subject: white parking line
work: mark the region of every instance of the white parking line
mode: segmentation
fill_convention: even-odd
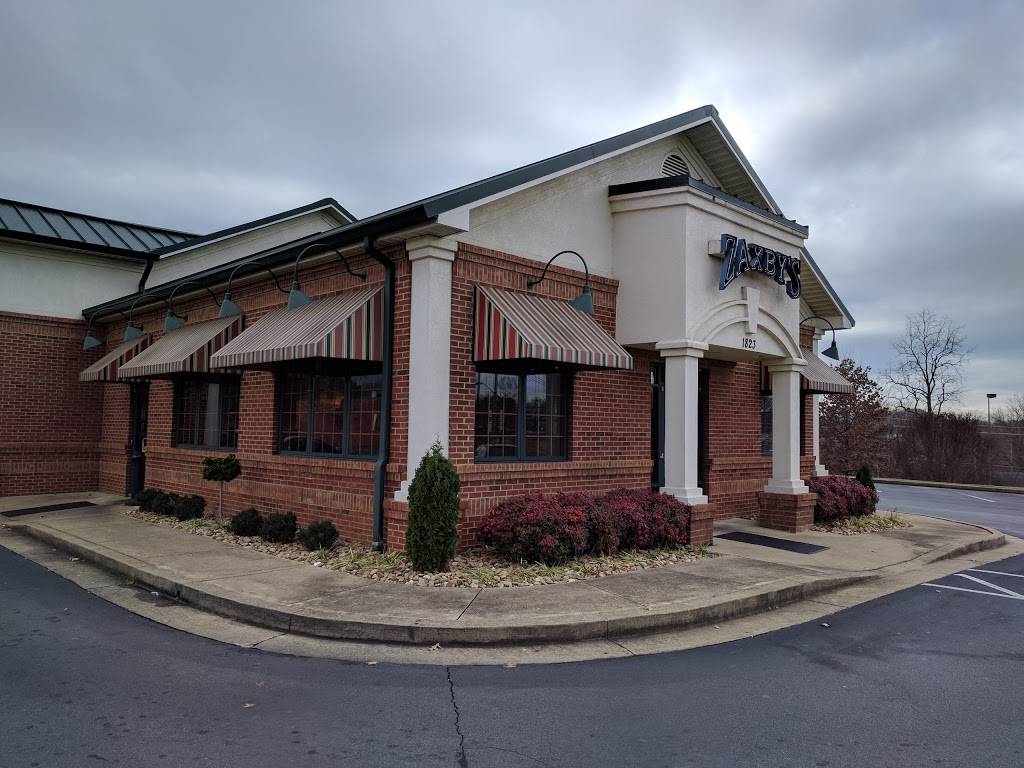
[[[995,501],[990,499],[985,498],[968,493],[964,492],[964,495],[968,496],[972,498],[976,499],[990,503],[995,503]]]
[[[979,572],[997,575],[1013,577],[1020,578],[1024,578],[1024,574],[1007,573],[990,570],[982,569],[966,569],[972,572]]]
[[[1024,596],[1016,596],[1008,595],[995,592],[989,592],[978,590],[931,583],[925,583],[920,586],[935,587],[933,588],[961,591],[970,593],[1014,599],[1024,600]]]
[[[1018,593],[975,577],[960,573],[962,574],[955,574],[960,577],[977,583],[1014,597],[1024,599],[1024,595]]]

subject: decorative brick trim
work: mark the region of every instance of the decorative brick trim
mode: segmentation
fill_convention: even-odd
[[[763,527],[792,532],[799,532],[808,530],[813,525],[814,517],[814,510],[817,496],[813,493],[808,493],[795,495],[761,492],[758,496],[760,507],[758,523]]]

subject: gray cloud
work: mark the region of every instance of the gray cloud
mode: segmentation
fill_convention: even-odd
[[[0,195],[204,233],[329,195],[362,216],[620,132],[707,102],[714,103],[786,213],[811,226],[810,248],[859,321],[857,330],[842,333],[840,348],[881,370],[889,360],[889,345],[907,313],[925,305],[964,324],[976,354],[967,375],[969,408],[983,408],[985,391],[1024,391],[1024,344],[1015,327],[1024,315],[1024,261],[1016,252],[1016,226],[1024,205],[1024,62],[1016,39],[1024,9],[1015,2],[783,3],[390,3],[141,3],[127,1],[8,3],[0,20],[0,70],[5,72],[5,110],[0,125]]]

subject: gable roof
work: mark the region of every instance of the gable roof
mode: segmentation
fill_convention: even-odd
[[[153,251],[156,255],[163,256],[231,237],[236,235],[321,209],[334,209],[348,223],[356,222],[356,217],[338,203],[335,199],[328,197],[309,204],[288,210],[269,216],[193,238],[188,241],[171,244]]]
[[[150,260],[152,254],[166,247],[175,247],[196,237],[194,234],[170,229],[136,224],[7,199],[0,199],[0,237],[10,238],[107,254]]]

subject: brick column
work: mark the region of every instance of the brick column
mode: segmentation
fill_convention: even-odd
[[[696,546],[712,546],[713,540],[714,516],[708,504],[692,505],[689,527],[689,537],[688,544]]]

